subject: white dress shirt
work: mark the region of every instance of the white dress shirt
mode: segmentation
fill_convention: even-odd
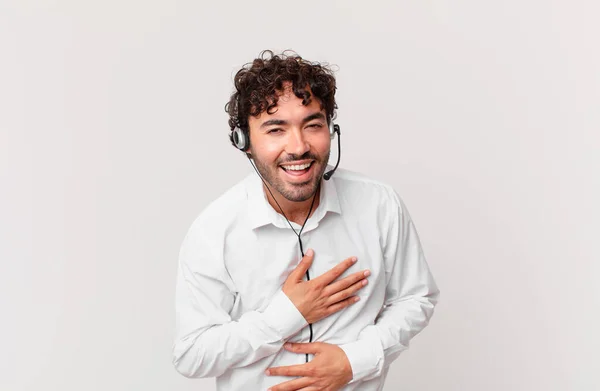
[[[309,328],[305,319],[280,288],[301,259],[298,240],[283,216],[275,211],[267,201],[260,178],[253,173],[208,206],[193,223],[181,246],[176,289],[176,337],[173,349],[173,365],[185,377],[216,377],[218,391],[263,390],[294,378],[264,375],[266,368],[305,363],[305,354],[292,353],[282,348],[285,342],[309,342]],[[312,248],[316,255],[309,271],[311,278],[318,277],[351,255],[359,259],[340,278],[364,269],[370,269],[369,284],[357,292],[361,300],[313,324],[313,342],[324,342],[340,346],[346,354],[352,367],[353,380],[341,390],[381,391],[390,364],[409,344],[409,340],[424,328],[432,315],[439,293],[424,257],[416,229],[403,203],[393,189],[386,185],[349,171],[338,169],[330,180],[322,182],[319,205],[307,222],[301,236],[304,250]],[[291,222],[297,232],[301,226]]]

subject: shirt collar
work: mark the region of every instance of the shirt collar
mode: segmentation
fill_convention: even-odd
[[[252,173],[245,181],[248,203],[248,214],[250,221],[250,226],[254,229],[265,225],[272,224],[280,228],[290,228],[285,218],[268,203],[263,186],[263,183],[256,173]],[[341,214],[341,209],[334,178],[328,180],[321,180],[320,202],[318,206],[307,223],[307,225],[312,221],[318,222],[329,212]],[[328,165],[327,170],[331,169]]]

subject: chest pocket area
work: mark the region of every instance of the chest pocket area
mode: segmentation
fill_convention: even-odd
[[[318,254],[315,251],[315,257],[309,271],[310,276],[311,280],[330,272],[330,271],[341,264],[346,258],[342,258],[324,253]],[[347,269],[336,279],[333,281],[337,281],[351,274],[360,270],[356,263]]]
[[[334,282],[339,281],[351,275],[368,269],[371,273],[368,278],[368,284],[353,294],[361,297],[361,300],[371,298],[378,300],[382,300],[385,293],[386,277],[383,260],[379,258],[374,259],[366,253],[361,254],[357,252],[356,256],[358,261],[345,270]],[[321,254],[319,258],[315,254],[315,259],[310,270],[311,280],[320,276],[334,268],[352,255],[338,256],[334,256],[327,254]]]

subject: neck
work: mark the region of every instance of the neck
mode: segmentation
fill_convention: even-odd
[[[279,206],[280,206],[288,220],[292,221],[300,225],[302,225],[307,218],[309,211],[311,215],[314,213],[318,206],[320,201],[320,196],[321,186],[318,186],[317,190],[313,196],[306,200],[297,202],[288,200],[276,191],[273,192],[273,195],[266,189],[263,183],[263,190],[269,203],[277,213],[281,213]],[[276,198],[276,203],[273,197],[274,195]],[[313,197],[317,197],[314,200],[314,205],[313,202]],[[313,205],[311,211],[311,204]]]

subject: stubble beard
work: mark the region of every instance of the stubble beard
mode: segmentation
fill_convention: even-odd
[[[323,160],[318,159],[314,159],[313,165],[319,164],[319,172],[315,172],[312,179],[307,182],[294,184],[286,183],[279,175],[278,170],[281,170],[278,163],[274,166],[267,165],[254,157],[254,161],[258,171],[264,180],[268,184],[272,191],[275,191],[288,200],[294,202],[300,202],[308,200],[314,195],[323,176],[325,170],[327,166],[324,162],[328,162],[330,153],[328,152]]]

